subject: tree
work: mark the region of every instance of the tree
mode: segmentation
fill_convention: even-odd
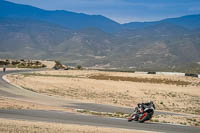
[[[81,68],[82,70],[82,66],[81,65],[77,65],[76,68],[80,70]]]

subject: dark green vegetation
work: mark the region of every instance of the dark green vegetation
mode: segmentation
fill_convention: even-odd
[[[55,70],[64,69],[66,68],[58,61],[55,61],[55,66],[53,67]]]
[[[20,68],[42,68],[47,67],[39,61],[35,61],[20,59],[22,60],[0,60],[0,67],[3,67],[5,64],[7,68],[17,68],[15,67]]]
[[[110,68],[127,69],[149,71],[181,71],[191,73],[200,73],[200,65],[196,64],[200,61],[200,15],[193,15],[153,22],[139,23],[119,24],[109,19],[102,16],[81,14],[64,11],[48,11],[28,6],[15,4],[8,2],[0,1],[0,58],[15,58],[46,59],[59,60],[66,64],[75,66],[79,65],[88,67],[93,66],[97,67]]]

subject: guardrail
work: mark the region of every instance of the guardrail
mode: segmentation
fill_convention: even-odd
[[[148,74],[148,72],[143,72],[137,71],[134,73],[139,74]]]
[[[154,71],[147,72],[135,71],[135,73],[140,74],[150,74],[163,75],[168,75],[181,76],[187,76],[191,77],[200,78],[200,74],[194,74],[186,73],[172,72],[152,72]]]
[[[199,77],[198,74],[194,74],[186,73],[185,76],[193,77],[197,77],[198,78]]]
[[[156,74],[156,72],[149,72],[146,74]]]
[[[171,72],[156,72],[156,74],[161,75],[170,75],[181,76],[185,76],[185,73]]]

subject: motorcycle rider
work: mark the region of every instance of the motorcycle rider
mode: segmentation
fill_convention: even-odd
[[[6,72],[6,65],[4,63],[3,68],[3,72]]]
[[[138,108],[142,110],[142,111],[146,108],[151,107],[149,106],[153,106],[154,110],[155,108],[155,106],[153,102],[154,101],[148,101],[150,102],[142,103],[138,103]]]
[[[129,122],[133,120],[141,122],[143,122],[147,120],[150,120],[152,117],[154,113],[155,107],[154,103],[151,101],[144,103],[138,103],[137,106],[134,111],[130,116],[128,119]]]

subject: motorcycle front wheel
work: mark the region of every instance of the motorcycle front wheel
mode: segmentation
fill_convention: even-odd
[[[138,121],[138,117],[137,114],[133,114],[128,118],[128,122],[130,122],[134,120],[134,121]]]

